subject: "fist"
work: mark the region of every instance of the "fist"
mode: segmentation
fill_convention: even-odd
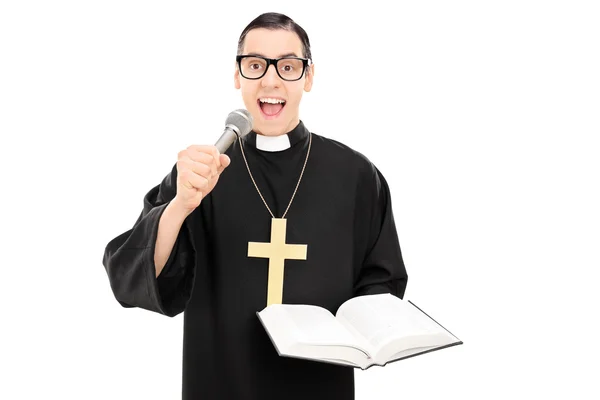
[[[177,170],[177,191],[173,202],[186,213],[190,213],[199,206],[201,200],[213,190],[217,183],[220,175],[223,171],[230,163],[230,158],[224,154],[220,154],[218,150],[215,146],[207,145],[192,145],[178,153],[178,158],[176,166]]]

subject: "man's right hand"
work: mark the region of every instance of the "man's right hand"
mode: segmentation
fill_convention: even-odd
[[[217,183],[220,175],[224,169],[228,167],[230,163],[230,158],[224,154],[220,154],[217,148],[213,145],[191,145],[186,149],[179,152],[176,166],[177,168],[177,192],[175,197],[172,202],[179,210],[187,215],[191,213],[194,209],[198,207],[202,199],[212,191]]]

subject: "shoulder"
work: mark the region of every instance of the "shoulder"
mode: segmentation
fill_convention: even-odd
[[[372,179],[376,177],[379,173],[378,169],[366,154],[338,140],[333,139],[322,134],[312,132],[313,140],[318,143],[318,147],[320,151],[332,164],[340,166],[347,170],[352,171],[360,176]]]

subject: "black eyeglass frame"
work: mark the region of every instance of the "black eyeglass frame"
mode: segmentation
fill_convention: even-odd
[[[240,74],[246,79],[253,80],[261,79],[266,73],[271,65],[273,65],[278,75],[282,80],[289,81],[297,81],[302,79],[311,60],[307,58],[293,57],[285,57],[274,59],[256,55],[237,55],[236,60]],[[289,79],[282,77],[277,67],[277,63],[281,60],[287,60],[290,59],[301,60],[303,63],[303,70],[298,79]],[[267,65],[262,75],[258,77],[254,78],[250,78],[243,75],[241,64],[242,59],[250,57],[262,59],[266,61]]]

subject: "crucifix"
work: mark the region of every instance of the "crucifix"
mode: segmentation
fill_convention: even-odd
[[[268,284],[267,297],[267,306],[274,304],[282,304],[283,291],[284,265],[285,259],[307,260],[307,245],[289,244],[285,244],[286,230],[286,218],[272,218],[271,242],[248,242],[248,257],[269,258]]]

